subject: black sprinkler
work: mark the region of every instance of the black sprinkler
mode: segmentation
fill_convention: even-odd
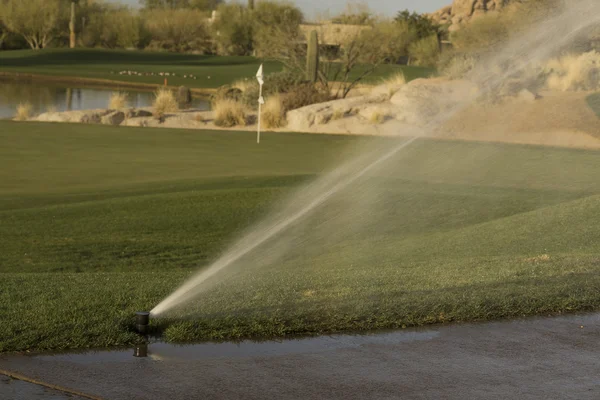
[[[136,329],[138,333],[142,334],[146,334],[148,330],[150,312],[136,312]]]

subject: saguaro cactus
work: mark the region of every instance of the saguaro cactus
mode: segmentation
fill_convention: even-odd
[[[71,1],[71,12],[69,25],[70,33],[70,48],[75,48],[76,46],[76,37],[75,28],[76,10],[75,12],[76,3],[75,1]]]
[[[307,55],[307,65],[306,70],[307,76],[307,80],[311,82],[316,83],[318,78],[319,62],[319,48],[318,35],[317,31],[312,31],[308,42]]]
[[[248,9],[252,10],[254,9],[255,1],[253,0],[248,0]]]

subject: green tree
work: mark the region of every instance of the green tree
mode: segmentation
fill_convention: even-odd
[[[208,48],[209,34],[207,24],[207,13],[197,10],[173,9],[171,10],[148,10],[143,12],[142,16],[145,23],[145,27],[151,39],[150,45],[152,48],[178,52],[193,51],[204,51]]]
[[[422,39],[427,38],[433,35],[437,35],[439,31],[439,27],[429,18],[421,14],[415,12],[411,13],[407,9],[398,13],[395,19],[397,22],[406,24],[414,30],[416,34],[418,39]]]
[[[8,30],[22,36],[32,49],[38,49],[47,47],[58,35],[65,31],[61,18],[67,15],[67,3],[61,0],[8,0],[2,4],[2,16],[4,23]]]
[[[248,55],[252,54],[253,48],[254,22],[252,10],[241,5],[233,3],[234,4],[223,4],[219,6],[216,20],[212,23],[213,39],[217,46],[217,50],[218,54],[227,55]]]
[[[84,45],[90,47],[124,48],[135,47],[139,46],[141,38],[142,25],[140,17],[133,14],[128,8],[111,4],[94,4],[86,9],[86,26],[81,37]]]
[[[346,10],[339,15],[332,18],[332,22],[336,24],[361,25],[371,25],[375,22],[375,18],[367,5],[358,3],[350,3],[346,6]]]
[[[146,9],[162,9],[166,8],[169,9],[190,8],[197,9],[205,11],[215,10],[219,4],[223,3],[223,0],[140,0],[141,5]]]
[[[253,13],[254,23],[254,47],[258,56],[279,60],[291,69],[297,71],[304,71],[305,65],[306,49],[302,44],[304,38],[300,30],[300,25],[303,21],[304,17],[300,9],[290,3],[285,3],[266,1],[260,1],[255,7],[255,12]]]

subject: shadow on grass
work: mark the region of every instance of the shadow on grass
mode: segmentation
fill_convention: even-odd
[[[35,50],[3,52],[0,58],[3,67],[13,67],[26,66],[33,67],[39,65],[60,65],[72,63],[77,64],[96,64],[101,63],[130,64],[134,65],[139,64],[153,65],[216,66],[252,65],[258,65],[261,61],[253,57],[236,57],[230,56],[226,57],[205,55],[181,54],[174,53],[94,49],[81,49],[75,50],[61,49]]]

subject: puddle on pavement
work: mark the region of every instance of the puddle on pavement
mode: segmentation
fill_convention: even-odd
[[[62,361],[85,364],[104,362],[117,362],[164,361],[193,360],[217,358],[239,358],[263,356],[273,356],[325,352],[345,348],[356,348],[369,345],[379,345],[431,340],[440,334],[432,329],[427,331],[407,331],[367,335],[347,335],[325,336],[312,338],[288,339],[281,341],[244,341],[236,343],[229,342],[221,343],[208,343],[185,345],[179,345],[155,341],[129,349],[95,351],[82,353],[54,354],[40,354],[31,356],[43,361]]]

